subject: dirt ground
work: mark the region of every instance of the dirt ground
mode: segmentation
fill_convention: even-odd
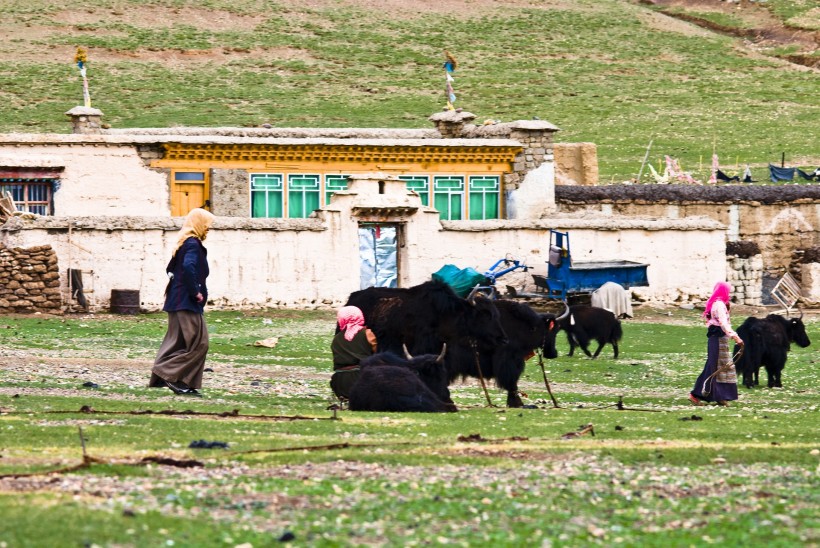
[[[761,55],[764,49],[794,47],[797,52],[782,57],[783,60],[806,70],[820,69],[820,58],[811,55],[820,45],[820,32],[786,26],[783,22],[775,17],[762,3],[743,0],[739,3],[711,0],[638,0],[642,3],[662,7],[670,18],[680,21],[682,25],[692,24],[720,33],[743,38],[743,50],[750,54]],[[747,28],[741,30],[723,26],[694,16],[688,16],[665,10],[673,8],[682,8],[703,13],[714,12],[726,14],[744,21]],[[809,13],[820,17],[820,7]]]

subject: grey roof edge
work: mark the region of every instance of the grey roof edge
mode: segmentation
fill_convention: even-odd
[[[140,133],[74,134],[0,134],[0,144],[29,146],[38,145],[144,145],[167,143],[198,144],[213,144],[306,145],[363,146],[410,146],[417,147],[428,146],[451,147],[519,147],[523,145],[518,140],[498,138],[466,139],[444,139],[434,131],[435,138],[413,138],[387,137],[379,138],[288,137],[215,135],[188,135],[168,133],[145,134]]]

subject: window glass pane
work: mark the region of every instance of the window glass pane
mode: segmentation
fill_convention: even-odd
[[[420,196],[422,202],[425,206],[429,205],[429,176],[424,176],[402,175],[398,179],[405,181],[407,189],[417,192]]]
[[[499,177],[484,176],[469,178],[469,218],[473,220],[495,219],[499,218],[500,213],[499,209],[500,205],[500,181]]]
[[[460,176],[436,176],[433,181],[434,207],[439,210],[441,219],[446,220],[461,220],[463,216],[464,184],[464,177]]]
[[[20,184],[5,184],[0,186],[0,194],[3,195],[7,192],[11,194],[12,198],[15,202],[20,202],[24,201],[25,197],[24,189],[24,185]]]
[[[331,196],[336,192],[346,190],[348,186],[348,179],[349,175],[325,175],[325,204],[329,204]]]
[[[13,185],[10,180],[6,179],[5,182],[0,181],[0,196],[9,193],[14,201],[16,209],[20,211],[34,213],[40,215],[50,215],[52,210],[52,189],[55,181],[39,179],[28,182],[24,180],[16,179]]]
[[[283,205],[284,197],[283,186],[283,176],[280,174],[250,174],[251,198],[251,216],[255,218],[281,218],[284,216]]]
[[[288,218],[306,218],[316,209],[320,208],[320,175],[315,175],[296,174],[288,176]]]
[[[205,176],[204,172],[175,172],[174,174],[175,180],[182,181],[182,180],[189,181],[205,181]]]

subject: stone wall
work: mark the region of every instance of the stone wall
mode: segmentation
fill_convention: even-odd
[[[239,217],[248,217],[250,198],[248,171],[243,169],[211,169],[210,174],[211,194],[210,192],[211,210],[216,216]]]
[[[793,251],[820,245],[820,184],[765,185],[652,185],[555,186],[555,197],[558,214],[584,215],[602,222],[607,218],[624,220],[649,218],[680,219],[696,217],[709,218],[726,226],[726,241],[752,241],[758,245],[762,256],[764,271],[779,277],[792,260]]]
[[[44,312],[53,313],[60,312],[61,306],[60,279],[57,255],[50,245],[43,245],[27,248],[10,248],[0,243],[0,313],[27,313]]]
[[[761,254],[746,258],[733,255],[727,255],[727,280],[733,287],[733,301],[743,305],[758,306],[762,304],[763,281],[763,259]]]

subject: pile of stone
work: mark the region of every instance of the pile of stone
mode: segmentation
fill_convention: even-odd
[[[61,297],[59,267],[57,255],[49,245],[38,246],[29,248],[8,248],[0,242],[0,313],[33,313],[38,312],[59,313],[61,309]]]
[[[733,299],[739,304],[754,306],[762,305],[763,278],[764,274],[763,267],[763,258],[759,246],[753,241],[736,241],[727,243],[726,253],[727,261],[727,280],[733,287]]]

